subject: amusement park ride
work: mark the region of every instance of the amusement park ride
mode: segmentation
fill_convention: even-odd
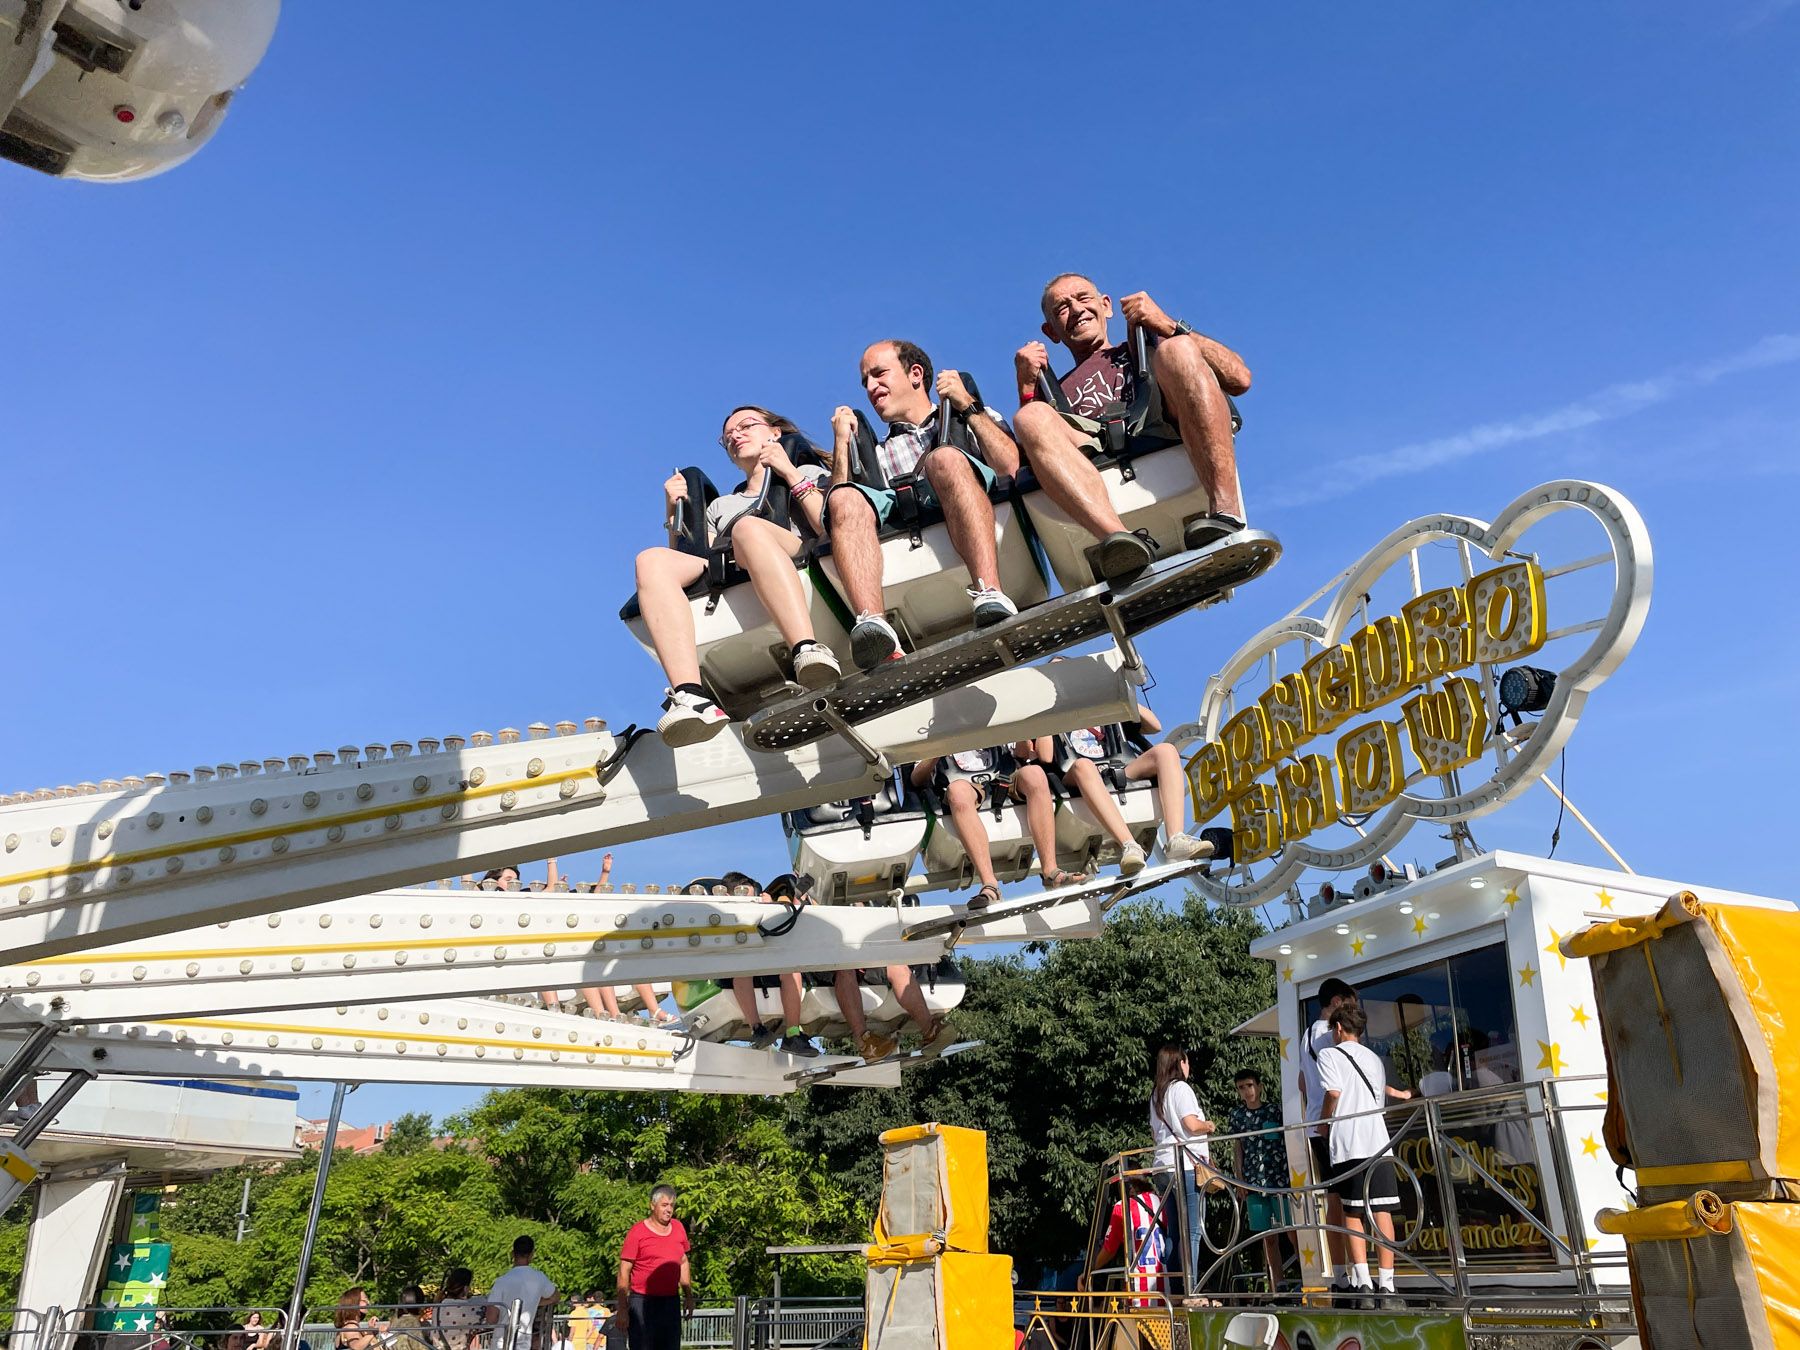
[[[1137,718],[1138,634],[1224,600],[1274,565],[1280,544],[1256,528],[1184,552],[1183,526],[1211,507],[1181,446],[1137,441],[1131,411],[1099,465],[1125,526],[1152,532],[1163,559],[1126,585],[1097,577],[1088,540],[1024,473],[993,489],[1003,588],[1024,602],[1016,619],[970,632],[962,564],[930,512],[895,526],[881,543],[901,658],[817,692],[789,683],[787,648],[745,577],[720,555],[690,593],[704,682],[736,721],[712,741],[680,748],[597,719],[256,760],[0,795],[0,1108],[38,1073],[63,1075],[48,1101],[0,1149],[0,1209],[38,1176],[32,1144],[94,1079],[393,1081],[755,1093],[895,1083],[908,1058],[796,1057],[731,1043],[749,1035],[726,996],[669,1026],[579,1017],[494,997],[609,984],[723,985],[735,977],[941,964],[962,945],[1093,938],[1118,902],[1179,879],[1216,904],[1261,907],[1272,928],[1253,950],[1277,969],[1278,1004],[1239,1031],[1275,1037],[1288,1080],[1327,976],[1358,986],[1377,1032],[1420,1059],[1430,1150],[1411,1154],[1413,1185],[1451,1150],[1467,1162],[1402,1279],[1473,1306],[1471,1283],[1537,1296],[1619,1301],[1623,1243],[1592,1216],[1626,1195],[1599,1142],[1605,1060],[1590,973],[1561,946],[1580,927],[1655,912],[1680,885],[1637,877],[1577,813],[1620,869],[1604,871],[1478,847],[1471,825],[1541,783],[1574,810],[1549,778],[1591,693],[1619,666],[1646,621],[1651,579],[1650,540],[1632,505],[1599,484],[1557,480],[1526,492],[1490,519],[1444,514],[1408,521],[1219,667],[1196,721],[1180,728],[1192,811],[1214,854],[973,909],[930,897],[972,885],[971,866],[939,803],[913,789],[901,767],[925,758]],[[36,170],[97,180],[141,177],[178,164],[208,139],[274,32],[276,0],[0,0],[0,154]],[[806,903],[767,904],[704,881],[617,892],[451,888],[445,876],[779,814]],[[39,1213],[59,1213],[54,1262],[34,1235],[27,1281],[37,1299],[75,1306],[89,1291],[119,1181],[76,1169],[42,1178]],[[1332,1277],[1296,1096],[1285,1092],[1296,1251],[1309,1288]],[[817,634],[853,670],[835,565],[824,545],[805,556]],[[1084,803],[1058,803],[1056,862],[1079,872],[1119,857]],[[988,825],[1002,881],[1028,873],[1034,852],[1018,806],[997,803]],[[1158,842],[1153,793],[1118,781],[1117,803],[1135,841]],[[1457,1218],[1465,1180],[1510,1169],[1495,1215]],[[806,992],[809,1029],[836,1036],[849,1024],[831,989]],[[1443,861],[1395,861],[1417,826],[1443,839]],[[1501,1088],[1514,1094],[1479,1128],[1444,1103],[1485,1101]],[[867,990],[869,1024],[894,1026],[898,1005]],[[961,983],[950,973],[930,996],[933,1012],[954,1006]],[[1595,1314],[1588,1339],[1619,1341],[1618,1325]],[[634,599],[620,617],[645,641]]]

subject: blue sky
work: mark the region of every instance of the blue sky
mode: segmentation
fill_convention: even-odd
[[[1799,646],[1779,597],[1793,564],[1800,420],[1800,7],[1758,0],[1679,6],[1095,10],[1050,5],[931,20],[897,8],[559,6],[516,28],[485,6],[362,6],[290,3],[270,51],[215,142],[174,174],[121,188],[59,183],[0,165],[1,314],[9,321],[0,518],[10,559],[0,786],[10,789],[597,714],[617,725],[653,715],[660,677],[616,622],[634,551],[658,535],[659,482],[678,463],[718,464],[718,422],[740,400],[768,403],[823,436],[831,406],[858,398],[854,361],[866,341],[899,334],[976,373],[997,403],[1047,276],[1077,266],[1118,295],[1140,288],[1243,353],[1256,375],[1238,448],[1252,518],[1284,539],[1283,564],[1231,606],[1149,638],[1164,720],[1192,717],[1205,671],[1401,520],[1431,509],[1483,514],[1550,476],[1597,477],[1638,502],[1658,543],[1657,601],[1638,651],[1591,703],[1569,753],[1568,789],[1642,872],[1787,895],[1790,869],[1766,843],[1788,829]],[[618,879],[672,880],[704,865],[774,871],[783,854],[772,823],[620,849]],[[1543,793],[1497,820],[1482,841],[1542,849],[1555,807]],[[353,1121],[469,1097],[367,1087],[351,1099]],[[1566,833],[1561,854],[1599,862],[1587,840]]]

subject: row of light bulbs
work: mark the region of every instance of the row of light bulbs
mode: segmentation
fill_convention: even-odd
[[[360,762],[379,762],[391,754],[395,760],[407,758],[414,752],[415,742],[397,741],[390,744],[346,745],[333,752],[197,766],[191,771],[154,773],[0,795],[0,806],[78,797],[98,793],[129,792],[229,779],[244,776],[316,772],[333,766],[354,767]],[[523,733],[509,726],[495,734],[478,730],[468,737],[420,738],[415,747],[422,755],[460,751],[466,746],[481,748],[497,743],[504,745],[550,737],[552,725],[535,721]],[[580,730],[590,734],[605,731],[606,723],[603,718],[589,717],[578,727],[574,721],[563,720],[553,725],[558,736],[572,736]]]

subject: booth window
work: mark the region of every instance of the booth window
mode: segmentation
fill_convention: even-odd
[[[1361,984],[1357,990],[1370,1024],[1365,1043],[1385,1059],[1389,1083],[1428,1096],[1517,1082],[1521,1076],[1516,1017],[1504,944],[1499,942]],[[1319,1016],[1319,1000],[1315,994],[1304,1001],[1304,1025],[1310,1025]]]

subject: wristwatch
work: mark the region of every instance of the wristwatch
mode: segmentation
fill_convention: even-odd
[[[964,417],[972,417],[986,412],[986,406],[983,400],[977,395],[963,413]]]
[[[1195,330],[1184,320],[1177,319],[1175,323],[1174,332],[1173,336],[1179,336],[1192,335]]]

